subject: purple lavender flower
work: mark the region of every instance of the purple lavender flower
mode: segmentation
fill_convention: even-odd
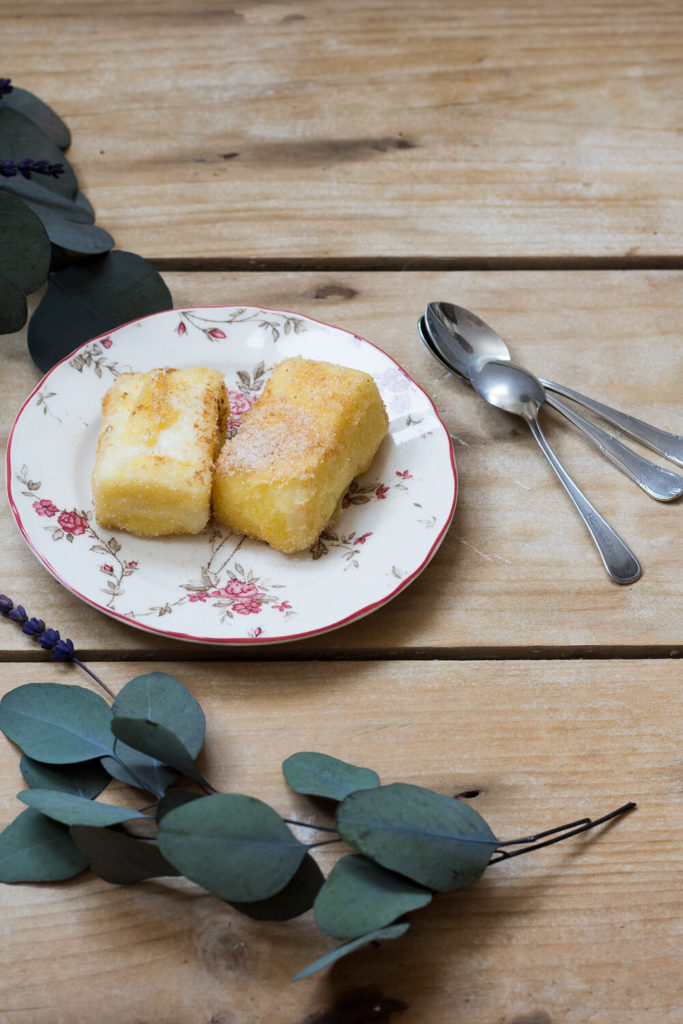
[[[60,661],[71,661],[75,660],[74,643],[69,639],[65,638],[60,640],[53,646],[53,659]]]
[[[15,606],[12,600],[5,595],[0,595],[0,615],[4,615],[21,625],[23,632],[37,641],[43,649],[51,651],[54,660],[73,663],[83,670],[87,674],[113,698],[115,696],[111,689],[76,656],[73,642],[67,638],[61,638],[58,630],[47,628],[43,620],[35,618],[29,618],[24,608],[20,605]]]
[[[0,162],[0,175],[7,177],[14,177],[19,173],[26,179],[30,179],[32,174],[36,173],[57,178],[65,171],[64,164],[60,162],[49,162],[46,160],[36,160],[30,157],[25,157],[17,161],[9,159]]]
[[[58,630],[50,629],[45,629],[37,638],[38,641],[43,649],[52,650],[59,641],[60,639],[60,635]]]
[[[46,627],[44,621],[36,618],[29,618],[27,622],[22,627],[22,631],[26,634],[33,637],[37,637],[45,631]]]

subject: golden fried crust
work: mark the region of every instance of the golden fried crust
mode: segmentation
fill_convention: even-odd
[[[221,372],[206,368],[195,367],[184,369],[161,368],[145,373],[120,374],[102,401],[102,424],[92,481],[96,520],[102,527],[123,529],[142,536],[156,536],[179,533],[199,533],[209,519],[211,485],[214,459],[223,442],[228,408],[226,387]]]
[[[278,364],[258,401],[246,412],[237,435],[225,443],[215,467],[213,494],[214,517],[236,532],[267,541],[274,548],[289,553],[305,549],[314,542],[335,513],[352,479],[367,470],[388,429],[388,418],[373,377],[364,372],[324,362],[293,358]]]

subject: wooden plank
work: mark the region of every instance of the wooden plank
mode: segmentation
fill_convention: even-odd
[[[446,1024],[454,1021],[552,1024],[637,1024],[675,1019],[680,997],[681,892],[679,779],[673,768],[679,757],[681,717],[681,662],[504,662],[469,663],[325,663],[250,665],[176,663],[166,667],[194,693],[207,714],[207,738],[200,765],[217,788],[256,796],[298,820],[327,823],[326,812],[288,791],[280,773],[280,761],[297,750],[319,750],[376,769],[384,782],[407,781],[450,794],[479,790],[472,802],[499,835],[509,839],[588,815],[597,817],[632,799],[638,802],[636,812],[593,833],[490,868],[474,888],[434,899],[430,907],[410,915],[411,929],[401,940],[355,954],[325,973],[292,985],[293,973],[338,943],[317,931],[309,915],[287,924],[255,924],[187,882],[166,879],[118,889],[88,875],[60,885],[0,886],[0,1019],[5,1024],[88,1024],[95,1004],[101,1024],[137,1019],[154,1024],[238,1021],[242,1024],[373,1020],[369,1005],[385,1008],[377,1019]],[[0,823],[7,824],[21,807],[13,795],[22,787],[15,748],[0,738]],[[86,678],[66,666],[1,666],[0,692],[29,681],[79,681]],[[115,690],[150,664],[92,665]],[[316,851],[325,874],[340,853],[334,846]]]
[[[295,310],[361,334],[396,358],[435,401],[455,439],[460,490],[454,523],[430,567],[394,601],[368,618],[321,637],[270,651],[279,657],[318,651],[450,650],[478,654],[488,651],[633,652],[666,654],[680,652],[680,610],[683,560],[680,501],[668,506],[652,501],[552,412],[544,417],[550,436],[580,485],[635,549],[644,567],[644,577],[632,587],[619,587],[608,580],[585,530],[521,422],[487,406],[467,388],[442,371],[416,338],[416,318],[429,300],[440,297],[454,298],[481,314],[505,336],[515,359],[544,375],[569,384],[670,430],[681,432],[680,404],[683,370],[680,331],[683,274],[656,272],[519,273],[168,274],[175,305],[248,304]],[[217,650],[167,642],[111,621],[65,592],[37,563],[14,527],[5,503],[2,514],[3,570],[0,588],[71,638],[83,652],[177,652],[178,657],[222,656]],[[22,400],[39,379],[20,336],[6,340],[0,411],[3,440]],[[0,622],[3,649],[22,658],[33,646],[13,624]]]
[[[0,27],[16,85],[31,89],[56,108],[73,130],[72,160],[102,226],[113,233],[118,246],[158,260],[326,260],[617,259],[680,258],[683,233],[683,143],[680,136],[682,19],[677,5],[665,0],[578,0],[518,0],[514,3],[472,0],[446,5],[429,0],[401,0],[243,3],[232,9],[208,0],[188,6],[183,0],[104,3],[40,0],[20,15],[7,4],[0,13]]]

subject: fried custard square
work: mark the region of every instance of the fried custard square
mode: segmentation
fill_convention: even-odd
[[[226,441],[215,466],[213,494],[214,518],[235,532],[259,539],[288,554],[308,548],[334,516],[353,478],[368,470],[388,427],[388,417],[373,377],[363,371],[296,357],[277,364],[258,401],[246,412],[236,436]]]
[[[141,537],[200,532],[209,520],[213,465],[224,439],[228,405],[224,377],[218,370],[199,367],[181,369],[161,368],[145,373],[121,373],[102,401],[102,426],[98,444],[92,483],[96,519],[101,527],[126,530]]]

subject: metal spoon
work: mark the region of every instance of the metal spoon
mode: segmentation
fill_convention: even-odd
[[[490,404],[521,417],[527,422],[538,444],[575,505],[591,535],[609,575],[616,583],[625,584],[634,583],[640,576],[642,571],[638,560],[625,543],[589,501],[567,473],[547,441],[538,421],[538,412],[545,399],[544,389],[539,380],[530,373],[506,361],[487,361],[473,370],[470,379],[475,389]]]
[[[418,325],[423,342],[444,365],[469,380],[471,370],[489,359],[510,361],[510,354],[502,339],[483,322],[466,310],[447,303],[431,303]],[[550,394],[546,394],[546,401],[590,438],[607,458],[656,501],[671,501],[683,495],[683,477],[661,467],[645,458]],[[544,387],[549,386],[547,381],[540,380]]]
[[[433,302],[428,305],[425,314],[427,329],[439,352],[444,348],[459,365],[458,372],[468,377],[467,365],[473,360],[479,362],[485,359],[510,360],[510,354],[505,343],[499,335],[481,319],[464,308],[448,302]],[[608,422],[616,426],[627,434],[678,465],[683,466],[683,437],[660,429],[557,383],[541,378],[541,382],[546,389],[557,392],[590,409]]]

